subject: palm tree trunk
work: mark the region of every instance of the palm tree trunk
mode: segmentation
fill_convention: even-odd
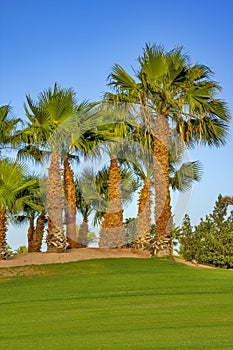
[[[0,260],[5,259],[6,257],[7,242],[6,241],[6,233],[7,229],[6,222],[7,222],[6,215],[4,210],[0,208]]]
[[[62,214],[63,210],[63,198],[61,178],[61,170],[59,164],[59,156],[58,152],[54,151],[52,155],[50,166],[48,171],[47,192],[47,200],[48,222],[48,231],[46,240],[48,252],[63,252],[66,248],[66,239],[64,235]]]
[[[27,236],[28,238],[28,251],[29,253],[34,251],[32,247],[33,242],[34,228],[34,216],[30,218],[28,232]]]
[[[64,161],[64,189],[66,202],[65,209],[66,234],[68,246],[68,248],[76,248],[78,247],[76,231],[76,191],[75,187],[74,174],[72,170],[68,159],[68,155],[66,155]]]
[[[146,179],[145,178],[143,187],[140,192],[139,197],[138,204],[137,225],[136,239],[133,243],[133,247],[137,248],[138,249],[150,249],[150,242],[151,220],[151,193],[150,189],[151,183],[150,179]]]
[[[88,217],[84,217],[83,220],[83,221],[80,227],[78,239],[78,242],[81,246],[86,247],[88,242]]]
[[[171,201],[169,185],[169,143],[170,137],[169,130],[169,126],[167,117],[157,115],[155,122],[154,143],[154,157],[153,162],[154,166],[155,198],[155,229],[156,233],[155,250],[154,254],[160,257],[171,255],[173,254],[172,237],[172,224]]]
[[[40,215],[38,216],[36,226],[33,233],[32,240],[30,246],[30,250],[28,245],[28,252],[40,252],[41,250],[42,243],[45,225],[46,216],[45,215],[45,211],[42,211]]]
[[[126,236],[124,231],[123,216],[122,199],[121,182],[120,167],[118,166],[116,157],[112,157],[110,165],[109,174],[108,188],[109,194],[109,205],[106,211],[100,232],[100,239],[99,246],[102,247],[112,248],[125,246],[126,242]]]

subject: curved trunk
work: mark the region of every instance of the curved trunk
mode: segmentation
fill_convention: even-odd
[[[65,214],[66,230],[66,234],[68,246],[68,248],[76,248],[78,247],[76,231],[76,191],[75,187],[74,174],[72,170],[68,159],[68,155],[66,155],[64,159],[64,190],[66,202],[65,207]]]
[[[169,185],[169,141],[170,137],[169,132],[169,126],[167,117],[157,115],[155,122],[154,143],[154,157],[153,162],[154,166],[155,198],[155,229],[156,233],[155,248],[154,254],[160,257],[171,255],[173,254],[172,237],[172,224],[171,201]]]
[[[81,246],[86,247],[88,242],[88,217],[84,217],[83,220],[82,224],[81,224],[78,238],[78,242]]]
[[[63,252],[66,248],[66,239],[64,235],[63,226],[62,214],[63,206],[63,198],[61,178],[61,172],[59,164],[59,156],[58,152],[53,151],[50,166],[48,171],[47,192],[47,200],[48,222],[48,231],[46,240],[48,252]]]
[[[4,210],[0,208],[0,260],[7,258],[6,250],[7,250],[6,234],[7,230],[6,222],[7,222],[5,210]]]
[[[46,216],[45,215],[45,211],[42,211],[40,215],[38,216],[36,226],[33,233],[32,240],[30,246],[30,250],[28,245],[28,252],[40,252],[41,250],[42,243],[45,225]]]
[[[138,249],[150,249],[150,242],[151,220],[151,193],[150,188],[151,184],[150,179],[146,179],[145,178],[143,187],[140,192],[139,197],[138,204],[137,225],[136,239],[133,243],[133,247],[137,248]]]
[[[27,235],[28,239],[28,252],[33,252],[34,250],[32,248],[33,239],[34,229],[34,216],[30,218],[28,231]]]
[[[108,189],[109,193],[109,205],[104,215],[104,219],[101,228],[100,233],[100,237],[99,246],[102,247],[112,248],[125,246],[126,242],[126,236],[124,231],[123,216],[122,199],[121,182],[120,167],[118,166],[116,157],[112,157],[110,164],[109,173]]]

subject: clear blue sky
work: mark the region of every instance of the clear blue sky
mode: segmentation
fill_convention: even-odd
[[[1,20],[0,25],[0,105],[11,103],[15,115],[24,117],[23,105],[26,93],[35,98],[41,91],[57,82],[63,87],[74,87],[79,99],[99,100],[106,89],[106,79],[114,63],[118,63],[128,70],[137,64],[137,58],[146,42],[162,44],[168,50],[178,46],[183,46],[185,51],[190,55],[193,63],[197,62],[209,66],[215,73],[215,80],[219,82],[223,88],[221,97],[228,102],[232,113],[233,108],[232,97],[233,67],[232,63],[233,51],[233,0],[216,1],[210,0],[168,0],[158,1],[148,0],[90,1],[68,0],[64,1],[40,0],[5,0],[0,3]],[[226,195],[233,195],[233,124],[231,124],[231,138],[226,147],[219,149],[210,149],[200,148],[190,153],[191,160],[199,160],[203,163],[204,171],[202,181],[194,186],[189,206],[187,210],[194,224],[198,223],[199,219],[212,210],[215,201],[219,193]]]

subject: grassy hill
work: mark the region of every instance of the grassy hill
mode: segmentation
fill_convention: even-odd
[[[159,259],[107,259],[83,261],[72,263],[1,269],[2,275],[0,286],[0,349],[44,349],[48,350],[65,349],[95,350],[100,349],[113,350],[130,349],[134,350],[171,349],[233,349],[233,271],[217,269],[201,269]]]

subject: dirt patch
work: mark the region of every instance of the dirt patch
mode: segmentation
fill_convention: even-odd
[[[27,253],[14,255],[14,256],[7,260],[0,260],[0,277],[11,276],[30,275],[41,274],[44,273],[31,265],[40,265],[54,263],[60,263],[73,262],[81,260],[99,259],[108,258],[150,258],[150,252],[143,250],[138,250],[127,248],[118,248],[114,249],[102,248],[82,248],[78,249],[71,249],[66,252],[62,253],[48,253],[44,252],[36,253]],[[174,257],[173,260],[176,262],[184,264],[190,266],[204,268],[214,268],[213,266],[205,265],[187,261],[179,258]],[[17,270],[13,267],[18,267]],[[20,269],[19,267],[24,267],[24,268]]]
[[[177,262],[190,266],[192,266],[204,268],[216,268],[216,267],[211,265],[205,264],[200,264],[195,262],[189,261],[179,258],[174,257],[173,259],[176,263]]]
[[[150,252],[146,251],[131,249],[127,249],[89,248],[81,248],[79,249],[71,249],[66,252],[62,253],[48,253],[44,252],[36,253],[28,253],[18,254],[7,260],[0,260],[0,268],[12,267],[17,266],[34,265],[38,265],[54,263],[59,263],[72,262],[82,260],[98,259],[107,258],[120,258],[124,257],[143,258],[150,258]]]

